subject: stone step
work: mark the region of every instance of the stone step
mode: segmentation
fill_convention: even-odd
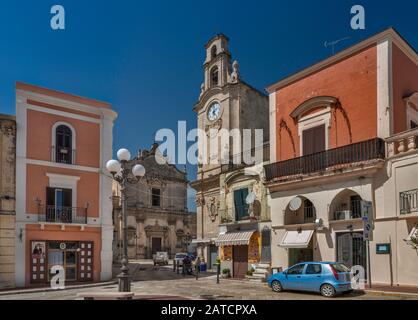
[[[261,278],[266,278],[266,274],[262,273],[261,274],[259,273],[253,273],[252,277]]]
[[[270,264],[263,263],[265,264],[261,263],[256,266],[259,268],[264,268],[269,269],[270,268]]]
[[[254,272],[257,273],[270,273],[270,272],[268,269],[264,269],[256,268]]]
[[[266,282],[266,279],[263,277],[257,277],[253,275],[254,276],[246,276],[246,277],[250,282],[254,282],[261,283]]]

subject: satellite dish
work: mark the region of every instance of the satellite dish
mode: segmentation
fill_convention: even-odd
[[[302,205],[302,199],[300,197],[296,197],[290,201],[289,206],[290,210],[293,211],[297,211]]]
[[[251,193],[247,195],[246,199],[246,203],[249,204],[253,204],[256,199],[256,196],[254,192],[251,192]]]

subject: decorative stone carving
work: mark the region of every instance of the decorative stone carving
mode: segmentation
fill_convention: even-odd
[[[201,89],[199,99],[200,100],[205,92],[205,85],[203,82],[201,85]]]
[[[415,136],[411,136],[409,137],[408,138],[408,150],[412,150],[416,149],[417,145],[416,147],[416,138]]]
[[[210,124],[206,125],[206,131],[208,136],[212,136],[211,135],[217,133],[222,127],[222,118],[221,118],[216,121]]]
[[[401,153],[405,152],[405,144],[403,140],[401,140],[399,141],[398,152]]]
[[[205,203],[205,201],[203,197],[196,197],[196,198],[195,202],[197,207],[202,207]]]
[[[220,205],[219,202],[217,202],[215,197],[211,197],[208,202],[207,205],[208,214],[212,222],[215,222],[218,215],[219,205]]]
[[[233,83],[237,83],[239,79],[239,63],[235,60],[232,65],[233,70],[230,76],[230,82]]]

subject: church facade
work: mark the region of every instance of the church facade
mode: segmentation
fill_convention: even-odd
[[[193,107],[197,115],[198,128],[206,133],[207,143],[199,142],[199,163],[196,181],[190,183],[196,191],[197,221],[197,240],[198,252],[212,269],[218,257],[221,261],[221,269],[229,268],[232,276],[242,278],[261,261],[270,262],[270,214],[267,202],[266,190],[263,183],[263,163],[268,163],[269,111],[268,96],[241,80],[238,61],[232,61],[228,46],[229,39],[222,33],[211,38],[206,45],[206,59],[203,66],[204,72],[204,82],[201,86],[199,101]],[[245,161],[245,155],[256,158],[255,153],[263,155],[253,163]],[[250,145],[244,143],[245,131],[250,132],[252,136]],[[262,132],[261,143],[256,144],[255,131]],[[222,141],[225,132],[229,135],[227,149]]]
[[[140,150],[130,165],[142,164],[145,168],[147,174],[136,184],[130,185],[127,190],[128,240],[128,255],[130,259],[150,259],[154,253],[161,251],[167,252],[172,259],[176,253],[194,251],[190,244],[196,234],[196,215],[188,211],[187,204],[187,173],[168,163],[160,164],[156,159],[158,155],[158,144],[153,144],[150,150]],[[115,230],[114,239],[114,260],[119,262],[122,252],[122,232],[120,194],[119,185],[113,184],[113,203],[114,207],[113,214]]]

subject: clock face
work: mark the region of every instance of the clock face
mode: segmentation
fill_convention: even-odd
[[[211,121],[217,120],[220,116],[220,114],[221,108],[219,103],[218,102],[214,102],[210,107],[208,111],[208,119]]]

